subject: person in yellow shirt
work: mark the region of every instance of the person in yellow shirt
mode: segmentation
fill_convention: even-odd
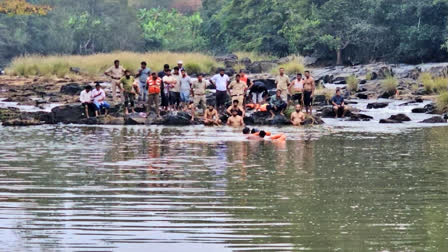
[[[228,89],[230,93],[231,99],[233,101],[237,100],[240,105],[244,105],[244,99],[245,93],[247,89],[247,84],[244,82],[240,80],[240,74],[237,74],[234,81],[233,81],[229,84]]]
[[[110,77],[111,78],[112,92],[112,96],[114,103],[116,99],[116,95],[117,87],[120,91],[121,90],[119,87],[121,78],[123,77],[125,73],[125,69],[121,66],[119,60],[114,60],[114,65],[107,69],[104,73],[105,75]],[[120,92],[121,98],[123,101],[123,94],[124,93]]]
[[[287,102],[288,94],[288,88],[290,84],[290,82],[289,77],[285,74],[285,70],[284,68],[280,68],[279,71],[279,77],[278,75],[275,81],[277,90],[281,90],[282,100],[286,102]]]

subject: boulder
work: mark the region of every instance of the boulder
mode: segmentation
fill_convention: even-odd
[[[447,120],[439,116],[436,116],[429,118],[422,121],[419,123],[446,123],[447,121]]]
[[[325,95],[315,95],[313,101],[313,105],[318,106],[323,106],[328,105],[328,103]]]
[[[323,118],[335,118],[336,115],[334,111],[332,106],[326,106],[328,107],[323,107],[319,112],[319,116]],[[345,115],[347,117],[351,117],[352,113],[352,111],[348,110]]]
[[[406,121],[411,121],[411,120],[407,115],[403,114],[396,114],[398,115],[393,115],[387,119],[397,121],[403,122]]]
[[[374,102],[376,103],[371,103],[367,104],[367,109],[377,109],[384,108],[388,106],[388,103],[384,102]]]
[[[435,114],[437,113],[437,109],[435,105],[431,103],[431,104],[426,105],[424,108],[425,108],[427,112],[425,113],[430,114]]]
[[[12,119],[14,120],[9,120],[2,122],[2,125],[5,126],[30,126],[41,125],[45,123],[43,122],[41,122],[34,119]]]
[[[240,64],[242,64],[246,66],[247,66],[252,63],[251,59],[247,57],[243,58],[239,60]]]
[[[226,67],[231,67],[235,66],[238,62],[238,56],[234,54],[230,54],[223,56],[219,56],[214,59],[219,62],[223,62]]]
[[[63,85],[60,90],[60,93],[68,95],[79,95],[83,89],[83,88],[80,84],[76,83],[68,83],[70,84]]]
[[[271,90],[276,89],[275,79],[257,79],[255,80],[254,81],[254,85],[264,86],[263,87],[267,90]],[[259,84],[262,83],[262,85]]]
[[[389,119],[381,119],[379,123],[382,124],[393,124],[402,123],[402,121],[397,121]]]
[[[426,109],[424,108],[414,108],[413,110],[412,108],[412,113],[426,113]]]
[[[73,123],[80,123],[81,120],[85,118],[84,111],[84,110],[81,105],[76,104],[72,104],[70,105],[66,105],[60,106],[53,108],[51,112],[53,117],[54,123],[64,123],[68,124]]]
[[[368,99],[368,95],[364,93],[357,93],[355,96],[360,99]]]
[[[350,117],[347,121],[369,121],[373,119],[373,117],[372,116],[364,115],[366,114],[356,113],[352,113]]]
[[[385,66],[381,67],[378,71],[378,78],[380,79],[384,79],[388,77],[389,76],[393,76],[393,71],[391,67],[389,66]]]
[[[188,113],[184,112],[178,112],[176,113],[169,113],[163,116],[162,120],[154,123],[170,126],[187,126],[192,124],[191,120],[191,116]]]
[[[270,61],[255,61],[247,66],[247,70],[251,73],[261,73],[268,72],[273,68],[277,66],[278,65]]]
[[[278,125],[276,126],[285,125],[290,125],[290,121],[284,116],[278,114],[272,119],[270,119],[271,116],[269,112],[255,112],[251,114],[246,114],[246,116],[244,120],[247,125]]]
[[[307,66],[312,65],[316,63],[318,59],[315,57],[310,56],[306,56],[302,59],[304,60],[302,61],[305,66]]]
[[[79,67],[70,67],[70,72],[77,74],[79,74],[81,71]]]
[[[146,118],[141,116],[138,114],[131,114],[127,116],[126,116],[124,120],[125,124],[128,125],[144,125],[146,122]]]
[[[395,96],[395,92],[393,91],[386,91],[382,93],[379,97],[380,98],[389,99],[391,97]]]
[[[324,122],[320,117],[314,116],[307,116],[304,122],[303,121],[303,125],[320,125],[324,124]]]

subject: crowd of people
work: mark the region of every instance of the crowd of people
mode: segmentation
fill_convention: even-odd
[[[167,63],[161,72],[151,71],[146,62],[141,62],[141,66],[135,75],[121,66],[119,60],[115,60],[114,64],[103,73],[110,78],[112,93],[112,102],[116,105],[119,94],[120,103],[124,105],[124,114],[134,113],[137,102],[145,103],[147,115],[153,110],[160,119],[162,111],[184,111],[191,114],[192,120],[196,118],[197,109],[202,110],[204,125],[222,125],[221,114],[228,114],[227,125],[234,127],[244,127],[244,119],[247,108],[270,113],[272,119],[278,114],[283,115],[289,105],[295,105],[295,110],[289,118],[294,127],[302,125],[307,115],[311,115],[313,98],[316,87],[315,82],[309,71],[304,71],[304,76],[299,72],[293,82],[285,73],[285,69],[279,68],[279,75],[275,78],[276,94],[270,97],[267,89],[258,87],[256,83],[252,82],[243,70],[232,78],[225,73],[224,69],[220,69],[218,73],[207,80],[203,74],[198,74],[194,76],[189,76],[181,60],[172,70]],[[101,85],[96,83],[95,88],[89,85],[81,92],[80,98],[86,117],[89,117],[90,111],[94,111],[95,116],[107,115],[110,106],[106,99],[106,94]],[[338,88],[335,95],[331,100],[336,116],[344,116],[346,111],[344,100]],[[210,85],[216,90],[216,100],[207,105],[206,91]],[[225,106],[230,97],[231,104],[227,109]]]

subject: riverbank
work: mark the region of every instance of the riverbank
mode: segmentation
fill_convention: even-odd
[[[345,120],[350,122],[361,121],[372,121],[384,123],[400,123],[412,121],[430,123],[446,123],[445,110],[437,108],[435,103],[437,95],[427,90],[419,78],[422,73],[429,73],[433,76],[448,77],[448,63],[436,63],[438,64],[406,65],[372,64],[347,67],[309,67],[316,81],[318,86],[314,100],[315,116],[307,119],[306,125],[315,124],[324,124],[326,118],[333,118],[334,114],[328,101],[338,86],[345,92],[346,99],[351,108]],[[119,125],[171,125],[178,126],[197,125],[202,123],[201,116],[192,121],[190,115],[184,112],[170,113],[162,113],[162,119],[157,119],[154,114],[150,114],[147,119],[143,113],[147,110],[143,104],[139,104],[136,109],[138,113],[124,117],[122,107],[118,104],[112,106],[109,116],[103,117],[86,119],[78,100],[83,86],[87,84],[102,83],[110,101],[111,88],[107,78],[103,76],[93,77],[83,77],[79,76],[60,78],[37,77],[31,78],[12,76],[0,76],[0,120],[3,125],[32,125],[65,123],[80,124]],[[265,112],[248,111],[245,121],[247,125],[266,125],[283,126],[291,124],[286,117],[278,115],[273,120],[269,120],[269,114]],[[260,65],[259,69],[251,69],[250,79],[265,86],[272,95],[275,91],[275,76],[270,73],[266,73],[262,62],[250,62],[251,65]],[[232,64],[237,64],[243,59],[235,59],[234,55],[216,59],[227,66],[226,71],[230,74],[235,71]],[[390,107],[391,106],[399,108],[393,110],[395,114],[385,114],[382,119],[371,115],[371,111]],[[384,82],[392,76],[396,82],[393,93],[385,87]],[[215,90],[210,87],[207,91],[207,100],[213,103]],[[351,89],[347,83],[351,77],[355,79],[357,83],[356,90]],[[288,62],[286,58],[270,63],[280,65]],[[413,119],[409,113],[428,115]],[[226,116],[222,116],[221,120],[226,121]]]

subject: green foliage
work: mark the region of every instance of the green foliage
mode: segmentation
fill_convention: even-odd
[[[352,75],[347,77],[346,76],[347,89],[350,91],[357,91],[358,89],[359,84],[359,80],[355,77],[357,76]]]
[[[438,77],[434,78],[430,73],[422,73],[419,78],[419,80],[423,85],[425,89],[426,92],[431,93],[436,93],[436,94],[448,91],[448,79],[443,77]]]
[[[371,72],[369,71],[367,72],[365,77],[367,81],[372,80],[373,77]]]
[[[439,77],[434,79],[434,88],[433,88],[435,93],[439,93],[446,92],[448,91],[448,80],[447,78]]]
[[[397,90],[398,84],[398,80],[392,76],[388,76],[387,78],[382,81],[381,85],[383,89],[387,92],[395,92]]]
[[[274,74],[278,74],[279,68],[284,68],[287,75],[294,75],[294,76],[298,73],[303,73],[305,70],[303,63],[302,63],[297,60],[293,60],[291,61],[280,65],[271,69],[271,73]]]
[[[185,64],[185,69],[188,74],[197,74],[202,73],[201,70],[202,70],[200,65],[196,63],[189,63]]]
[[[438,110],[442,112],[443,112],[447,111],[448,107],[448,92],[446,91],[444,92],[443,92],[437,97],[436,104]]]
[[[429,73],[422,73],[419,78],[419,80],[423,85],[427,93],[428,92],[433,92],[434,84],[433,78],[431,74]]]

